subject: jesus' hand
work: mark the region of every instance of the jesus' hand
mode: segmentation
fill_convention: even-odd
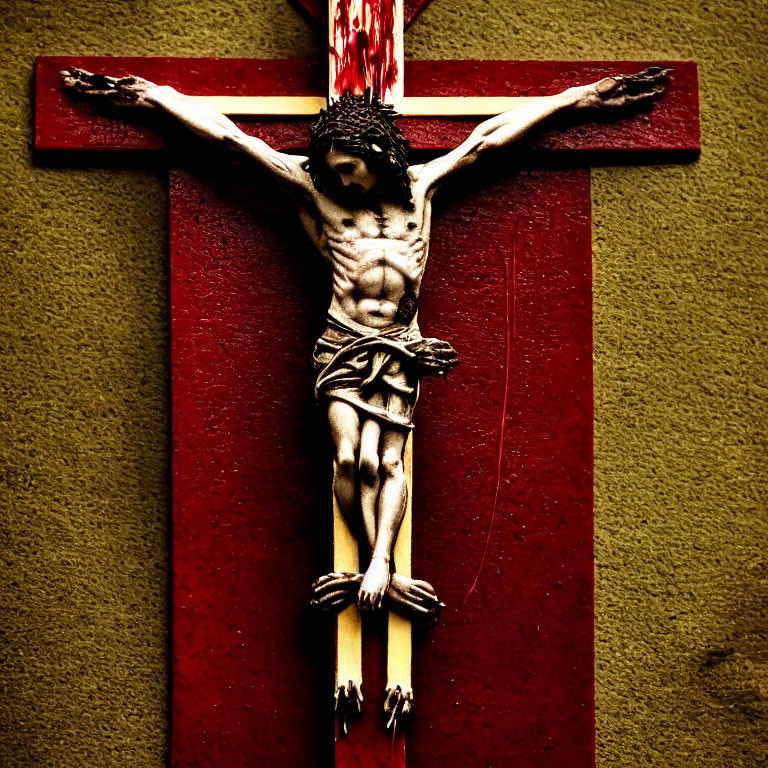
[[[105,99],[118,106],[153,106],[146,98],[150,89],[155,90],[164,88],[144,79],[134,76],[114,77],[102,74],[92,73],[76,67],[72,67],[60,73],[63,79],[64,86],[74,92],[85,96]]]
[[[666,86],[666,79],[672,70],[659,67],[650,67],[633,75],[619,75],[605,78],[595,83],[581,88],[583,95],[575,105],[575,109],[618,109],[623,107],[649,105],[664,93]]]

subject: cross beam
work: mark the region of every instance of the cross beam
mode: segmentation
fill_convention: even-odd
[[[500,98],[545,96],[579,83],[593,82],[605,76],[655,65],[674,68],[672,86],[650,113],[631,115],[620,121],[593,122],[569,128],[545,127],[521,145],[526,153],[564,155],[582,154],[583,162],[642,161],[648,158],[675,161],[695,159],[699,151],[698,88],[696,64],[684,61],[527,62],[523,61],[426,60],[405,62],[405,98],[472,98],[474,82],[482,82],[483,90]],[[184,58],[41,57],[36,60],[35,120],[35,148],[39,151],[159,151],[170,147],[166,124],[145,119],[139,122],[125,120],[124,114],[105,114],[87,102],[75,102],[62,91],[59,71],[74,64],[90,71],[131,73],[171,85],[182,92],[206,98],[245,99],[265,97],[282,99],[285,94],[305,94],[324,104],[325,86],[317,67],[308,62],[289,60],[202,59]],[[449,117],[405,118],[399,122],[415,150],[446,150],[458,145],[478,123],[464,114]],[[254,122],[260,113],[247,113],[236,107],[242,129],[281,149],[305,149],[311,117],[298,116]]]
[[[165,77],[157,68],[143,66],[143,60],[130,61],[111,59],[98,63],[88,59],[42,60],[38,61],[38,119],[36,135],[38,149],[161,149],[163,145],[160,132],[152,126],[138,127],[95,114],[82,106],[61,101],[57,72],[66,65],[75,63],[93,71],[131,72],[166,82],[185,92],[202,90],[201,96],[211,96],[212,78],[202,88],[194,68],[175,72],[176,77]],[[698,127],[695,90],[695,68],[690,64],[671,63],[676,72],[674,87],[652,114],[635,116],[621,123],[546,133],[527,145],[529,150],[601,153],[610,158],[612,152],[633,153],[639,158],[648,152],[678,152],[689,158],[698,150]],[[607,64],[543,64],[436,62],[430,64],[429,90],[463,96],[472,86],[462,86],[461,77],[472,79],[481,71],[494,76],[508,64],[506,76],[501,75],[499,91],[519,89],[519,96],[535,98],[537,88],[553,93],[577,82],[590,82],[615,72],[639,69],[643,64],[623,62]],[[416,148],[443,149],[456,144],[468,133],[474,121],[440,119],[403,122]],[[294,119],[246,127],[279,147],[301,146],[305,143],[304,124]],[[242,71],[231,63],[213,62],[211,68],[231,66],[229,91],[243,87]],[[558,75],[547,80],[541,71],[532,73],[538,65],[545,71],[550,66],[561,67]],[[289,63],[285,65],[281,87],[298,72]],[[266,90],[275,86],[262,72],[244,87],[245,91],[261,78],[262,85],[269,81]],[[306,78],[303,88],[285,88],[289,93],[311,92],[311,77]],[[515,64],[518,68],[518,78],[508,77]],[[226,78],[218,84],[218,91],[226,90]],[[453,83],[449,77],[451,64],[455,65]],[[532,88],[528,85],[532,80],[540,84]],[[262,63],[268,70],[274,63]],[[430,92],[418,95],[435,96]]]
[[[197,102],[208,105],[219,112],[231,116],[316,116],[326,105],[326,98],[318,96],[258,96],[250,97],[202,96],[194,98]],[[398,111],[406,117],[453,116],[488,116],[500,114],[537,97],[432,97],[423,97],[403,97],[397,101]]]

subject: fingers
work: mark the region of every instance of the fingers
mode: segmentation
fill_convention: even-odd
[[[653,66],[626,78],[629,80],[636,82],[656,83],[666,78],[673,70],[670,68],[664,68],[657,66]]]
[[[354,583],[346,577],[338,577],[340,578],[325,579],[323,582],[312,585],[312,590],[316,592],[331,589],[337,587],[347,586]]]
[[[609,107],[620,107],[630,104],[649,102],[657,98],[664,93],[666,86],[665,81],[672,70],[667,68],[653,66],[632,75],[621,75],[605,78],[596,84],[595,89],[601,100],[600,104]]]
[[[426,250],[426,245],[425,241],[423,237],[419,235],[409,241],[409,249],[413,251],[418,251],[419,256],[423,257],[424,253]]]
[[[328,247],[340,254],[352,257],[357,256],[357,250],[354,244],[348,240],[346,240],[333,236],[328,236],[327,243]]]
[[[330,573],[322,576],[317,579],[312,583],[311,588],[313,590],[327,581],[337,579],[341,577],[341,573]]]
[[[662,87],[655,87],[646,92],[633,95],[629,95],[624,99],[628,103],[648,102],[652,101],[660,97],[666,90]]]
[[[437,621],[444,604],[438,601],[427,601],[410,599],[406,596],[400,595],[396,597],[392,597],[392,604],[394,609],[410,618],[411,620],[420,619],[424,620]]]
[[[94,74],[86,70],[73,66],[59,72],[60,75],[66,80],[76,81],[77,80],[87,81]]]
[[[431,594],[437,596],[433,586],[429,583],[422,580],[417,580],[412,580],[412,584],[418,587]]]
[[[358,597],[359,584],[362,579],[362,574],[351,572],[334,572],[321,576],[312,585],[313,596],[310,602],[310,606],[324,611],[339,610],[353,603]]]
[[[428,582],[412,580],[394,573],[392,580],[392,585],[388,594],[393,608],[412,618],[427,619],[435,621],[444,605],[437,597],[432,586]]]
[[[152,86],[151,82],[131,75],[115,77],[99,73],[93,73],[78,67],[73,66],[60,72],[64,86],[82,94],[97,97],[104,97],[119,98],[122,103],[129,103],[139,101],[141,92]]]
[[[408,589],[408,594],[415,598],[420,599],[428,603],[438,603],[439,601],[436,595],[413,585]]]
[[[426,582],[418,582],[400,577],[396,581],[394,578],[390,592],[393,597],[402,596],[408,598],[421,600],[432,603],[437,602],[438,598],[433,588]]]
[[[633,75],[623,77],[621,83],[622,88],[618,92],[627,94],[627,102],[636,101],[633,96],[641,96],[645,98],[654,98],[660,95],[664,92],[665,88],[664,82],[672,70],[654,66]]]
[[[351,572],[332,572],[319,577],[310,587],[314,589],[330,581],[352,581],[362,579],[362,574]]]
[[[347,595],[343,598],[337,598],[336,600],[328,602],[324,601],[318,601],[314,600],[310,601],[310,608],[319,610],[326,613],[341,612],[343,609],[352,604],[353,600]]]
[[[421,603],[402,598],[401,598],[396,601],[400,609],[404,609],[410,613],[424,617],[437,615],[436,614],[437,605],[428,606]]]
[[[340,600],[351,600],[355,597],[350,595],[349,590],[343,589],[326,592],[313,599],[312,603],[318,606],[321,606],[325,604],[331,604]]]

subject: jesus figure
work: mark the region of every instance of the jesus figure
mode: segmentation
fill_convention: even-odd
[[[326,406],[334,447],[333,493],[348,524],[370,556],[364,574],[330,573],[313,584],[315,604],[337,611],[356,600],[360,610],[379,610],[388,597],[395,607],[414,615],[433,617],[440,604],[431,585],[399,575],[392,564],[392,551],[408,498],[402,457],[422,376],[444,374],[459,362],[450,343],[422,336],[418,324],[418,301],[429,249],[432,200],[437,189],[455,173],[493,151],[511,145],[538,124],[555,114],[575,111],[612,110],[650,103],[663,92],[667,71],[655,67],[631,76],[613,76],[526,103],[483,122],[454,150],[422,164],[408,165],[408,142],[397,127],[395,110],[372,96],[346,93],[322,112],[312,130],[306,156],[283,153],[244,132],[223,115],[170,88],[133,76],[116,78],[72,68],[62,73],[66,87],[79,94],[106,99],[117,105],[157,108],[172,115],[197,135],[232,148],[267,169],[292,195],[305,231],[331,269],[332,293],[326,329],[315,346],[316,396]]]

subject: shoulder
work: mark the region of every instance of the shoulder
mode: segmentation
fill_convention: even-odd
[[[412,195],[414,203],[422,200],[430,193],[432,185],[431,180],[431,175],[429,172],[429,163],[421,163],[409,166],[408,171]]]

